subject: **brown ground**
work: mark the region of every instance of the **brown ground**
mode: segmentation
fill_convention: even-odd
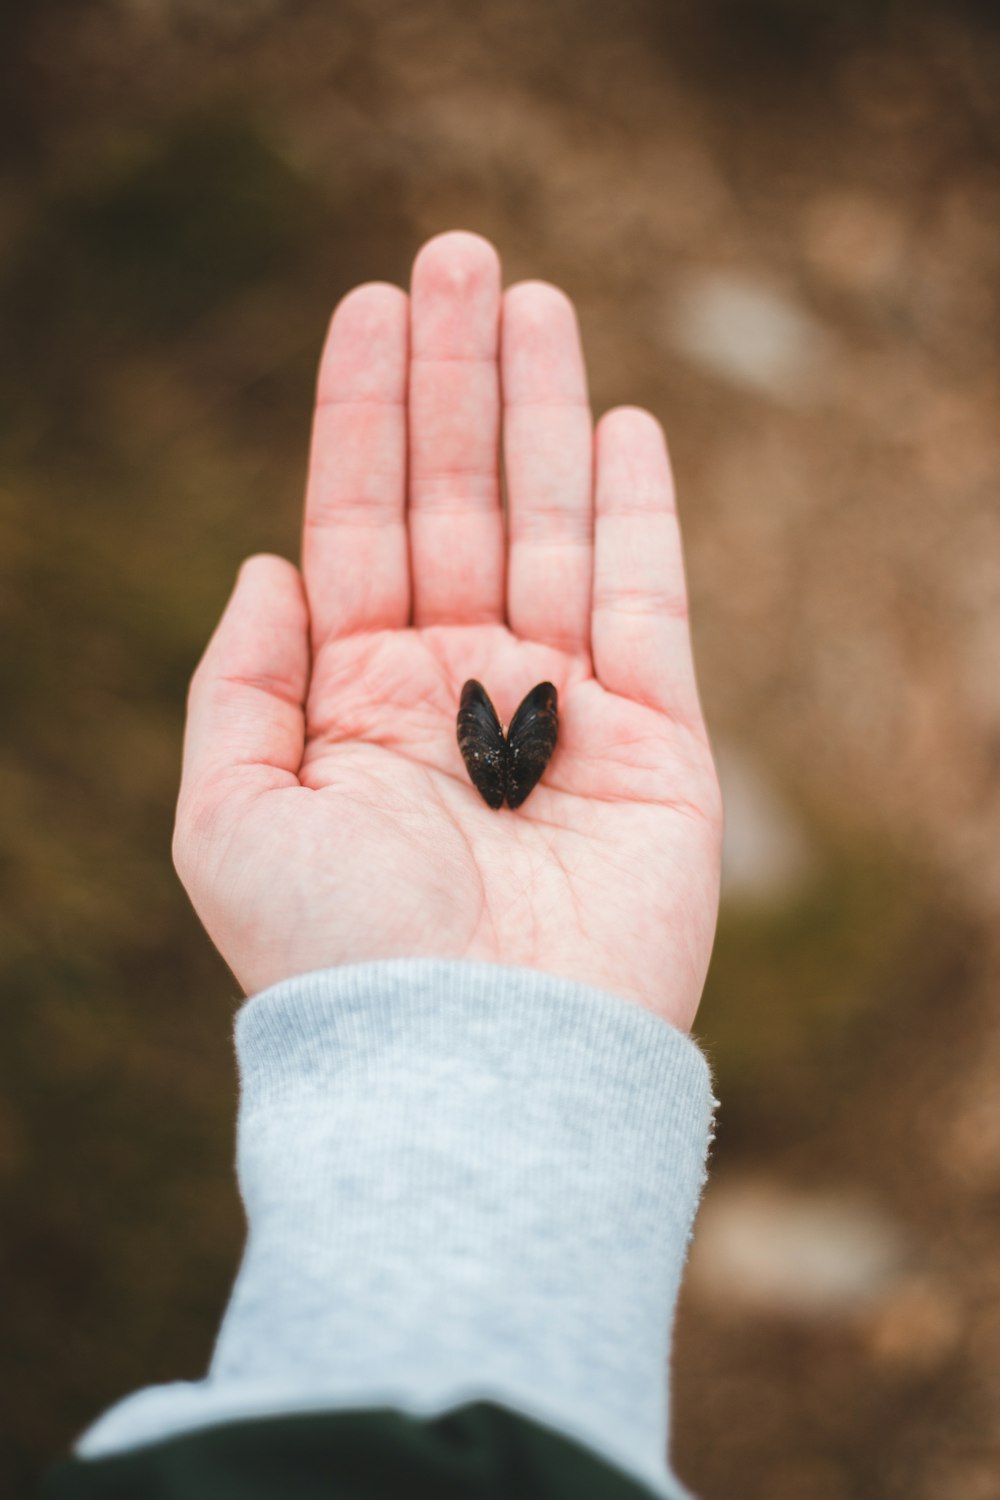
[[[987,7],[781,0],[766,3],[396,0],[124,0],[84,6],[9,5],[4,12],[0,194],[0,610],[3,618],[0,903],[6,1026],[0,1061],[1,1492],[17,1495],[103,1405],[138,1384],[200,1373],[238,1253],[241,1223],[230,1167],[234,1083],[227,1028],[235,990],[175,886],[168,848],[185,682],[243,554],[264,547],[295,554],[313,368],[330,306],[357,279],[404,277],[423,236],[460,225],[494,238],[508,275],[555,279],[579,303],[596,407],[640,401],[665,419],[678,473],[704,700],[719,744],[762,767],[809,854],[799,874],[767,891],[737,890],[727,903],[699,1033],[715,1062],[723,1110],[706,1213],[749,1184],[810,1208],[817,1190],[883,1216],[905,1246],[876,1287],[830,1306],[750,1298],[738,1275],[693,1265],[682,1303],[675,1358],[675,1451],[679,1470],[705,1500],[992,1500],[1000,1495],[1000,1035],[994,1004],[1000,883],[1000,511],[998,492],[1000,33]]]

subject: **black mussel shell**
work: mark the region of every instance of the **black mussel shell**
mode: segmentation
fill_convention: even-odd
[[[458,745],[473,784],[491,808],[498,809],[503,805],[506,788],[506,771],[507,753],[502,726],[495,709],[485,690],[477,680],[471,679],[463,685],[457,722]]]
[[[553,684],[545,682],[535,687],[519,705],[505,740],[501,722],[485,690],[477,680],[468,680],[463,687],[457,722],[458,744],[471,780],[490,807],[498,810],[506,799],[511,809],[520,806],[540,779],[555,748],[558,732],[557,692]]]
[[[520,704],[511,722],[507,737],[507,776],[506,793],[508,805],[513,809],[521,805],[542,776],[556,745],[558,729],[557,693],[553,683],[543,682],[534,688]]]

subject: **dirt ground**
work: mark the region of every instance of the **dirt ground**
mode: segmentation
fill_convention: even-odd
[[[295,555],[314,366],[331,305],[359,279],[404,280],[426,235],[463,226],[495,240],[509,280],[535,275],[560,283],[578,303],[596,412],[623,401],[649,405],[666,423],[677,473],[702,690],[731,815],[721,935],[696,1033],[713,1061],[722,1108],[713,1169],[679,1312],[673,1375],[673,1449],[679,1473],[706,1500],[997,1500],[1000,1495],[1000,944],[1000,341],[1000,27],[990,6],[819,0],[622,1],[434,0],[111,0],[82,6],[10,4],[0,20],[0,619],[6,644],[0,663],[0,931],[6,1040],[0,1050],[0,1494],[31,1494],[38,1473],[104,1405],[138,1385],[201,1374],[239,1252],[242,1222],[231,1171],[234,1083],[228,1023],[238,996],[175,884],[168,850],[186,681],[244,555],[261,547]]]

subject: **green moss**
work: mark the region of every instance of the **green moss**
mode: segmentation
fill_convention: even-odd
[[[945,915],[935,910],[919,873],[891,850],[874,846],[870,840],[819,831],[820,855],[815,873],[784,904],[767,907],[724,902],[698,1029],[712,1057],[720,1089],[733,1110],[757,1110],[762,1099],[795,1092],[797,1082],[842,1063],[861,1033],[895,1004],[914,965],[927,969],[929,951],[949,943],[951,928]]]
[[[45,251],[48,275],[59,264],[74,277],[92,316],[115,327],[170,337],[241,288],[279,270],[287,275],[290,261],[305,244],[319,217],[315,197],[277,152],[251,125],[221,116],[183,118],[171,133],[65,202],[48,221]]]

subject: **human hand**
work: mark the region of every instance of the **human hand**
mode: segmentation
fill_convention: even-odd
[[[250,558],[192,680],[174,844],[175,866],[206,929],[248,995],[295,974],[358,961],[419,956],[482,960],[547,970],[633,999],[687,1031],[702,993],[717,913],[722,804],[695,685],[669,458],[656,420],[634,407],[609,411],[593,434],[574,310],[561,291],[530,281],[501,292],[498,256],[484,239],[454,232],[426,243],[414,263],[411,292],[374,282],[353,290],[335,310],[321,364],[305,513],[302,569],[269,554]],[[482,681],[505,723],[526,692],[546,678],[559,690],[559,742],[542,780],[518,811],[489,809],[470,782],[455,739],[459,693],[470,676]],[[505,538],[498,448],[501,414],[509,517]]]

